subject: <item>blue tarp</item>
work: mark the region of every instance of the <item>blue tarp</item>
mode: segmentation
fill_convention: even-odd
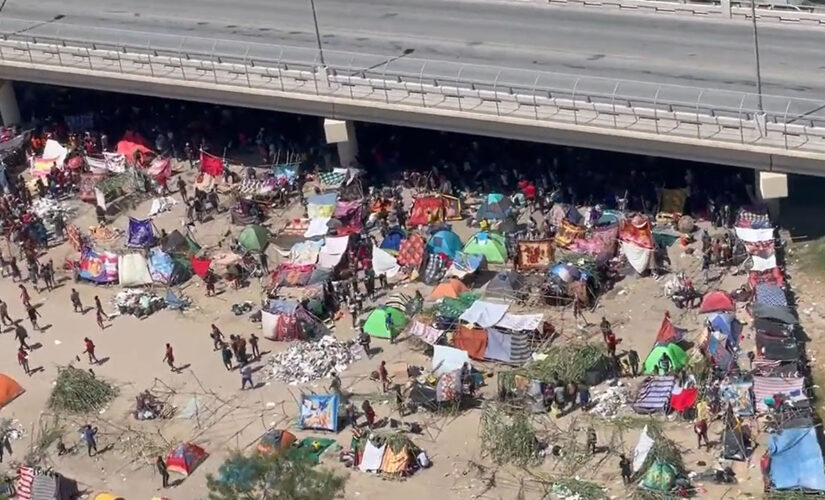
[[[741,323],[737,320],[733,314],[719,313],[709,315],[708,319],[711,325],[712,333],[709,335],[708,340],[707,350],[713,359],[716,366],[727,369],[734,358],[734,353],[739,343],[742,327]],[[722,334],[714,333],[713,332],[718,332]]]
[[[741,323],[731,314],[719,313],[709,314],[709,319],[712,329],[725,334],[732,346],[738,346],[742,328]]]
[[[471,273],[477,271],[484,261],[484,255],[468,254],[460,251],[455,253],[452,268],[461,273]]]
[[[384,238],[380,245],[380,248],[386,250],[393,250],[398,251],[400,247],[401,243],[407,236],[405,231],[400,228],[396,227],[389,230],[387,235]]]
[[[163,283],[169,283],[173,280],[174,268],[174,262],[171,256],[158,248],[156,248],[151,251],[148,261],[149,270],[153,281]]]
[[[427,244],[428,251],[432,253],[443,253],[452,259],[456,254],[459,251],[463,248],[463,244],[458,236],[451,231],[443,230],[435,233],[430,239]]]
[[[825,467],[815,431],[813,427],[807,428],[787,428],[778,433],[771,434],[769,439],[768,448],[771,460],[770,467],[770,477],[773,488],[778,490],[793,489],[804,489],[818,491],[825,491]]]
[[[295,300],[285,299],[271,299],[267,311],[276,314],[283,314],[290,315],[294,314],[297,309],[299,305],[299,302]]]
[[[151,220],[148,219],[140,220],[129,217],[129,222],[126,247],[134,247],[147,248],[153,245],[155,241],[155,237]]]

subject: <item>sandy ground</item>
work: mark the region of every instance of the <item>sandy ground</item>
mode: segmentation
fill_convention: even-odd
[[[133,317],[115,317],[104,331],[98,330],[93,313],[72,314],[69,296],[73,284],[68,280],[52,292],[32,293],[48,329],[42,333],[30,332],[30,341],[42,345],[31,353],[30,366],[43,368],[29,378],[16,363],[16,341],[9,330],[0,335],[1,371],[19,380],[27,392],[0,411],[0,417],[17,419],[28,435],[12,443],[14,453],[0,467],[8,468],[9,461],[20,460],[29,449],[40,419],[49,419],[45,405],[58,367],[72,362],[83,350],[83,336],[90,336],[97,345],[97,356],[107,362],[93,368],[96,374],[121,386],[121,396],[102,414],[87,419],[100,428],[99,447],[114,446],[95,458],[88,458],[76,429],[87,420],[62,415],[66,444],[75,444],[79,451],[68,457],[51,456],[48,462],[66,475],[77,479],[90,494],[108,490],[129,500],[160,496],[160,479],[151,463],[135,454],[137,436],[168,446],[186,439],[199,443],[211,456],[191,475],[162,493],[171,500],[206,498],[206,474],[215,471],[232,450],[248,451],[270,426],[293,428],[298,409],[294,397],[302,388],[261,379],[266,369],[255,373],[255,381],[264,385],[252,391],[240,391],[240,374],[226,371],[208,336],[210,322],[218,325],[226,335],[234,333],[246,336],[260,328],[243,317],[235,317],[229,309],[232,303],[260,298],[259,283],[238,291],[228,291],[214,298],[206,298],[197,278],[186,284],[185,292],[197,306],[184,314],[164,310],[141,321]],[[405,481],[390,481],[357,472],[349,473],[345,499],[369,498],[422,499],[438,490],[440,498],[513,499],[519,483],[504,469],[493,488],[485,492],[484,479],[469,462],[487,463],[480,457],[479,409],[454,417],[436,418],[423,414],[407,418],[426,425],[424,434],[413,438],[431,457],[434,466]],[[612,322],[623,349],[635,348],[644,358],[670,302],[662,295],[663,280],[628,278],[600,300],[597,309],[587,315],[594,324],[604,315]],[[207,407],[200,418],[139,422],[129,416],[137,393],[149,388],[168,392],[170,402],[182,407],[195,395]],[[384,351],[373,359],[360,361],[341,374],[346,390],[362,394],[377,393],[380,389],[367,377],[382,359],[429,367],[431,360],[401,344],[372,343]],[[719,450],[697,451],[691,424],[683,422],[667,423],[668,434],[685,447],[684,462],[693,470],[703,469],[698,462],[713,464]],[[622,489],[615,457],[600,465],[597,456],[581,475],[611,486],[611,494],[624,498],[629,491]],[[761,480],[756,460],[751,464],[733,464],[741,482],[727,496],[761,495]],[[202,245],[215,244],[226,230],[238,231],[225,214],[199,227],[196,236]],[[569,311],[547,310],[567,339],[598,338],[598,329],[580,330],[574,327]],[[24,312],[15,285],[5,278],[0,281],[0,296],[9,303],[11,317],[22,318]],[[119,288],[76,285],[87,308],[97,293],[106,305]],[[683,254],[676,244],[671,250],[674,267],[698,275],[698,258]],[[178,229],[184,207],[180,205],[155,219],[157,228]],[[696,336],[702,323],[695,313],[674,313],[674,322]],[[178,364],[187,366],[181,373],[171,373],[162,360],[166,341],[173,345]],[[348,339],[354,335],[348,316],[336,325],[335,336]],[[730,290],[741,284],[744,278],[725,276],[717,286]],[[57,264],[72,252],[64,245],[49,252]],[[622,451],[631,452],[639,431],[627,432]],[[88,206],[77,222],[82,229],[94,223]],[[283,350],[288,346],[261,339],[264,352]],[[559,466],[549,457],[538,469],[553,474]],[[707,487],[706,498],[720,498],[727,488]],[[344,447],[350,442],[350,431],[344,428],[335,438]],[[307,386],[318,392],[325,391],[328,381],[320,380]],[[332,453],[323,462],[345,473]],[[464,239],[472,232],[462,222],[454,227]],[[131,213],[141,218],[149,211],[147,201]],[[600,441],[608,440],[609,425],[598,428]],[[112,226],[125,229],[127,214],[122,214]],[[376,405],[379,417],[389,415],[389,405]],[[711,425],[711,439],[718,441],[719,422]],[[538,492],[527,488],[526,498],[539,497]],[[77,366],[87,368],[87,361],[82,357]],[[118,439],[131,436],[130,444]],[[492,386],[481,392],[492,395]],[[313,434],[295,431],[301,436]]]

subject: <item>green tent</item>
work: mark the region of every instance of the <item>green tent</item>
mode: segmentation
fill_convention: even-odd
[[[484,255],[487,261],[493,263],[505,263],[507,259],[507,253],[505,239],[502,235],[495,233],[480,232],[473,235],[464,247],[462,251],[469,254]]]
[[[670,343],[666,345],[658,345],[653,349],[644,362],[644,371],[648,374],[655,374],[658,370],[659,363],[663,356],[667,356],[670,361],[670,370],[675,371],[680,369],[686,365],[688,361],[688,354],[680,347],[674,343]]]
[[[390,339],[395,338],[407,323],[407,318],[401,310],[393,307],[381,307],[374,310],[367,318],[363,328],[366,333],[374,337]],[[391,316],[391,328],[387,329],[387,316]]]
[[[648,469],[642,480],[642,486],[647,489],[655,491],[670,491],[675,484],[677,473],[676,469],[672,465],[657,459]]]
[[[257,252],[261,252],[265,249],[269,242],[269,233],[266,228],[259,225],[249,225],[242,230],[238,237],[238,242],[242,248],[248,251]]]

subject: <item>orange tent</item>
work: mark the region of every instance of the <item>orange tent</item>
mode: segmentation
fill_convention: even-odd
[[[12,378],[4,374],[0,374],[0,408],[2,408],[6,405],[25,392],[25,390]]]
[[[261,453],[267,455],[274,456],[278,455],[293,444],[297,439],[295,435],[286,430],[272,429],[262,436],[256,449]]]
[[[468,287],[460,280],[456,278],[452,278],[447,281],[440,284],[434,289],[429,298],[434,300],[446,297],[453,298],[457,298],[461,293],[469,291]]]

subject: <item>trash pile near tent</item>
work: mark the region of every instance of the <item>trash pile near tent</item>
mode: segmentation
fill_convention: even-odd
[[[309,382],[321,378],[329,377],[332,372],[340,373],[345,370],[348,366],[362,357],[363,349],[359,346],[350,341],[344,342],[338,340],[331,336],[325,336],[316,341],[295,343],[285,351],[271,355],[268,361],[271,377],[288,383],[292,385]]]
[[[112,300],[121,315],[132,315],[139,318],[145,317],[165,308],[166,304],[165,299],[151,292],[141,290],[125,289],[118,292]]]

